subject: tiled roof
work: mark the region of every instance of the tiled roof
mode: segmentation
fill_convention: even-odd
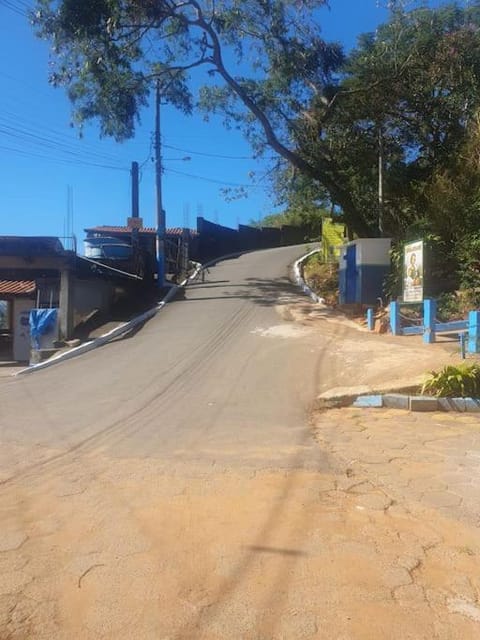
[[[7,294],[14,295],[29,294],[34,292],[36,288],[35,281],[20,281],[0,280],[0,296]]]
[[[102,225],[85,229],[86,232],[93,232],[105,234],[107,233],[124,234],[131,234],[132,230],[131,228],[124,226],[116,226]],[[173,236],[180,236],[182,233],[182,228],[175,227],[166,229],[166,235]],[[140,234],[156,234],[156,228],[150,227],[143,227],[138,230]],[[198,233],[194,230],[190,230],[190,235],[195,235]]]

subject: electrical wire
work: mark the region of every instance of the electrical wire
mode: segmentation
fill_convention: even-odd
[[[188,173],[164,167],[164,171],[200,180],[207,182],[234,187],[250,189],[259,188],[263,188],[258,185],[244,184],[225,181],[215,179]]]
[[[23,17],[28,17],[28,11],[32,9],[25,3],[23,3],[18,0],[16,4],[13,0],[0,0],[0,5],[3,6],[11,11],[16,14]]]
[[[173,150],[200,156],[216,158],[220,159],[241,160],[255,160],[258,159],[254,156],[237,156],[217,154],[209,153],[207,152],[195,151],[182,148],[167,144],[163,144],[163,147]],[[273,157],[266,159],[275,159]]]
[[[22,144],[32,148],[50,149],[61,155],[89,161],[92,159],[103,162],[116,162],[117,158],[112,155],[104,154],[87,149],[83,149],[56,139],[46,136],[37,134],[25,129],[22,129],[3,123],[0,117],[0,135],[21,142]]]
[[[63,164],[89,166],[106,169],[129,172],[129,170],[125,167],[103,164],[95,162],[91,162],[80,159],[73,160],[75,159],[62,158],[43,154],[32,151],[27,151],[18,148],[6,146],[0,144],[0,150],[2,150],[22,156],[30,158],[31,157],[41,159],[50,162],[54,162]]]

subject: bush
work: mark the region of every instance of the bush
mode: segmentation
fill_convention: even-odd
[[[438,397],[476,397],[480,396],[480,363],[475,363],[470,365],[464,364],[458,366],[448,365],[438,372],[432,371],[430,377],[423,385],[421,391],[422,395],[432,395]]]
[[[390,252],[391,264],[391,269],[384,283],[384,292],[387,299],[396,299],[402,295],[403,285],[403,271],[404,247],[407,242],[423,239],[424,247],[424,297],[432,297],[436,298],[443,293],[455,291],[458,287],[457,261],[452,246],[441,238],[428,230],[428,224],[419,222],[415,225],[411,225],[407,231],[404,239],[395,241]]]
[[[339,284],[338,263],[323,263],[321,255],[317,253],[309,257],[304,264],[303,273],[305,279],[307,283],[316,293],[324,298],[327,304],[334,305],[338,303],[338,288]]]
[[[480,233],[472,233],[465,236],[458,244],[456,249],[459,263],[459,268],[458,272],[459,276],[461,289],[468,292],[468,297],[472,307],[480,307]]]
[[[455,291],[451,293],[442,293],[437,299],[437,317],[440,322],[446,322],[463,319],[465,315],[464,298],[463,296],[459,296]]]

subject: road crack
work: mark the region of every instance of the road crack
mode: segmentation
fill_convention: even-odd
[[[92,565],[82,573],[78,580],[78,587],[80,590],[82,581],[93,569],[106,565],[103,563],[97,563]]]

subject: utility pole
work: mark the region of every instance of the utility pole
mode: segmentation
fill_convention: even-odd
[[[131,216],[133,218],[139,218],[139,167],[138,162],[131,162],[131,193],[132,197]]]
[[[155,137],[154,141],[155,153],[155,175],[156,197],[156,211],[157,225],[156,248],[157,268],[158,280],[157,285],[162,288],[165,283],[165,213],[163,209],[162,194],[162,173],[163,169],[162,165],[161,146],[160,99],[160,85],[157,79],[156,88],[155,111]]]
[[[384,201],[383,186],[383,172],[384,168],[383,145],[383,140],[382,129],[383,128],[379,127],[378,132],[378,228],[380,237],[383,237],[383,231],[384,233],[383,224]]]

